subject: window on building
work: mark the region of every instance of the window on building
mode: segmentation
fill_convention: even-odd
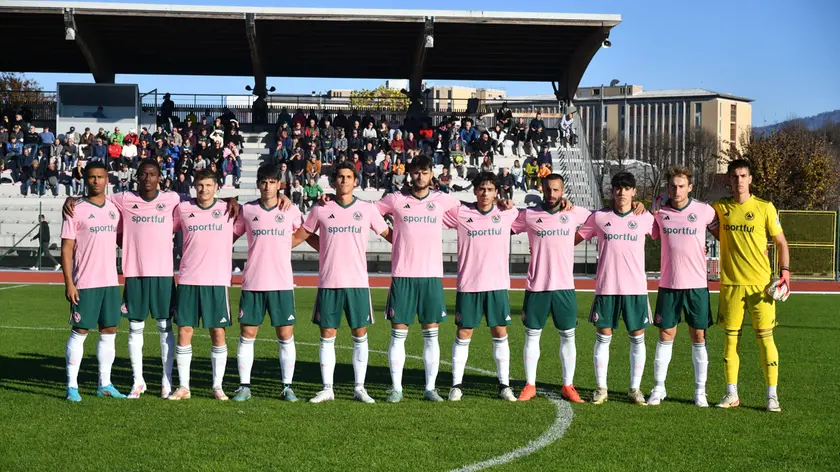
[[[732,104],[730,108],[730,121],[733,122],[737,122],[737,106],[736,104]]]
[[[440,99],[440,92],[441,91],[437,90],[435,92],[435,97],[436,99]]]
[[[593,89],[592,91],[592,95],[595,96],[600,96],[600,89]]]
[[[699,127],[701,126],[702,118],[702,104],[700,103],[696,103],[695,106],[695,127]]]
[[[453,94],[452,90],[448,90],[447,94],[447,98],[451,100],[453,98]]]

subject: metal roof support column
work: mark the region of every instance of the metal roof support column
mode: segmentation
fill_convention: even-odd
[[[75,13],[73,8],[65,8],[63,11],[64,16],[65,34],[65,39],[70,40],[74,40],[84,57],[96,83],[115,83],[115,74],[111,66],[99,47],[95,39],[90,37],[87,31],[79,29],[75,21]]]
[[[434,17],[425,17],[424,27],[422,33],[419,38],[415,52],[414,60],[414,64],[409,81],[409,101],[410,103],[408,113],[413,116],[418,117],[422,114],[423,108],[421,101],[423,94],[423,77],[425,70],[426,50],[434,47]]]
[[[572,55],[568,63],[568,68],[562,71],[556,82],[552,82],[555,95],[559,102],[569,105],[573,100],[579,84],[586,69],[592,59],[609,35],[610,28],[605,26],[596,29],[580,42],[577,48]]]
[[[267,77],[264,69],[260,52],[259,41],[256,30],[255,17],[255,13],[245,13],[246,29],[246,34],[248,42],[254,77],[255,85],[253,93],[258,96],[265,96],[267,93],[266,87],[267,81]]]

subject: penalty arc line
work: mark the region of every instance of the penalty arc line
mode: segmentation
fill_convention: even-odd
[[[5,290],[7,290],[26,287],[30,286],[28,285],[12,285],[14,286],[10,286],[0,287],[0,291]]]
[[[473,472],[494,467],[508,463],[516,459],[528,456],[544,448],[562,438],[571,424],[573,417],[573,411],[568,403],[552,392],[540,388],[539,393],[546,397],[555,407],[555,419],[552,425],[538,437],[521,447],[495,457],[454,469],[450,472]],[[45,327],[0,326],[0,329],[8,329],[54,331],[67,331],[67,328]],[[494,377],[497,373],[484,369],[465,365],[465,369],[488,376]],[[295,341],[296,345],[319,347],[319,343]],[[423,361],[421,356],[406,354],[406,358]],[[371,349],[369,352],[377,354],[387,355],[387,351]],[[276,343],[274,339],[257,338],[256,341]],[[352,350],[354,347],[337,345],[338,349]],[[194,334],[193,337],[210,338],[210,335]],[[238,340],[240,337],[228,336],[227,340]],[[450,362],[440,361],[441,364],[451,366]],[[144,333],[148,336],[156,335],[156,333]]]

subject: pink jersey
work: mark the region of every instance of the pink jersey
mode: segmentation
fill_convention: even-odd
[[[381,215],[392,214],[394,218],[394,226],[392,264],[392,277],[439,278],[443,276],[442,256],[443,252],[442,219],[444,213],[453,208],[460,205],[460,201],[443,192],[432,191],[423,199],[400,193],[392,193],[375,203]]]
[[[526,290],[536,292],[575,289],[573,275],[575,238],[576,230],[585,223],[591,212],[585,208],[576,207],[569,211],[549,212],[541,207],[522,209],[512,227],[513,232],[520,233],[527,231],[531,255],[526,282]]]
[[[579,232],[584,239],[589,240],[594,236],[598,236],[598,262],[595,293],[601,295],[647,295],[647,280],[645,270],[645,236],[652,233],[654,217],[648,212],[635,216],[632,211],[625,214],[619,214],[611,209],[603,209],[591,215]]]
[[[159,192],[156,197],[148,201],[135,192],[120,192],[109,198],[122,214],[123,229],[122,254],[122,268],[124,277],[171,277],[173,273],[173,232],[176,225],[173,216],[182,198],[179,194],[172,192]]]
[[[86,289],[119,285],[116,266],[117,250],[117,234],[120,221],[120,215],[117,206],[106,200],[102,206],[97,205],[86,199],[82,199],[75,205],[73,217],[65,217],[61,231],[61,239],[74,240],[75,244],[73,260],[73,281],[77,289]]]
[[[715,210],[706,203],[690,200],[688,204],[679,211],[669,205],[663,206],[656,216],[652,237],[662,239],[661,260],[661,275],[660,286],[673,289],[707,288],[707,270],[705,252],[706,228],[715,218]]]
[[[242,290],[259,291],[293,290],[294,285],[291,261],[291,246],[293,233],[302,225],[302,215],[295,206],[284,212],[276,208],[266,209],[258,199],[257,200],[242,206],[234,227],[234,233],[237,237],[247,233],[248,248],[247,261],[243,275]]]
[[[308,233],[319,232],[319,288],[369,288],[366,252],[369,236],[369,230],[373,230],[377,235],[383,233],[388,227],[384,220],[372,203],[359,200],[354,197],[353,202],[345,207],[332,200],[324,206],[317,205],[313,207],[303,226]]]
[[[224,201],[214,199],[213,203],[204,209],[194,200],[186,201],[179,204],[177,218],[183,234],[183,250],[179,273],[179,284],[199,286],[230,286],[232,265],[233,231],[234,224],[225,213],[227,205]]]
[[[448,228],[457,228],[457,244],[458,270],[457,291],[462,292],[481,292],[497,290],[508,290],[510,286],[509,265],[511,228],[519,213],[516,209],[501,211],[495,206],[488,212],[484,213],[478,210],[474,204],[457,206],[444,214],[443,221]]]

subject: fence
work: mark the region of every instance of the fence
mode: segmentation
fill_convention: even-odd
[[[838,213],[834,211],[815,211],[779,210],[779,217],[789,248],[791,275],[793,279],[834,280],[838,278]],[[778,273],[778,255],[772,242],[769,249],[773,266],[773,273]]]

